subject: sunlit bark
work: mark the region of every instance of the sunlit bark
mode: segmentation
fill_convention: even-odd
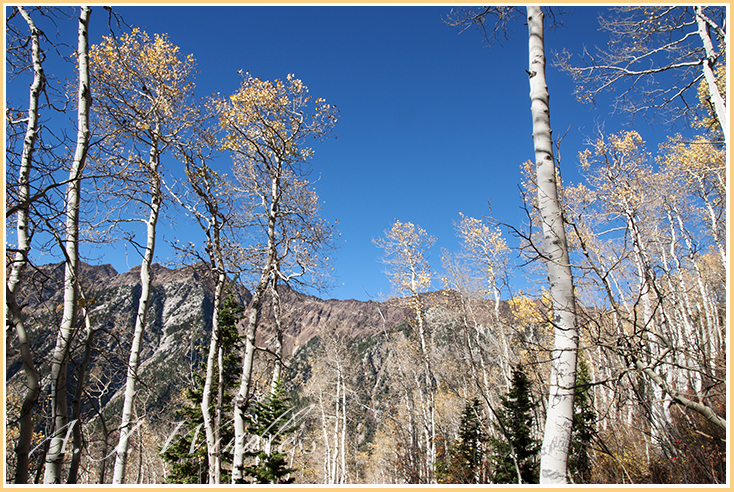
[[[79,21],[77,57],[79,77],[77,139],[74,157],[70,171],[66,200],[65,252],[66,258],[65,269],[63,310],[62,319],[51,361],[51,403],[53,419],[53,431],[46,458],[46,466],[44,483],[61,483],[61,468],[64,460],[67,428],[67,392],[66,377],[69,345],[73,336],[76,321],[78,294],[78,265],[79,217],[81,181],[86,162],[90,132],[89,127],[89,114],[92,101],[89,74],[89,51],[88,30],[91,8],[82,6]]]
[[[552,360],[549,398],[541,457],[540,484],[565,483],[573,414],[578,338],[573,281],[565,232],[565,224],[557,191],[556,170],[551,133],[548,90],[545,78],[545,61],[543,14],[539,6],[527,6],[527,17],[529,36],[529,79],[538,193],[538,203],[544,237],[544,258],[548,271],[549,288],[551,297],[555,338]]]
[[[28,13],[22,6],[17,8],[30,28],[31,54],[34,78],[30,87],[28,116],[18,177],[18,202],[20,206],[16,213],[16,232],[17,244],[6,282],[6,323],[9,328],[13,328],[18,338],[23,369],[26,379],[26,390],[19,420],[19,436],[15,451],[17,459],[14,483],[28,483],[29,454],[33,431],[32,415],[40,394],[40,383],[22,313],[16,297],[28,260],[28,256],[31,246],[29,232],[30,222],[29,218],[30,178],[38,132],[39,101],[45,86],[45,73],[43,67],[43,54],[40,44],[41,33]]]

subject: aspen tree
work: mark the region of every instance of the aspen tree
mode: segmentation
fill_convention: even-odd
[[[725,143],[728,147],[728,116],[724,94],[716,80],[716,71],[726,64],[725,56],[727,40],[726,7],[722,5],[706,6],[626,6],[613,8],[611,15],[600,17],[600,28],[611,33],[607,49],[597,49],[594,53],[584,52],[581,65],[573,64],[571,55],[566,52],[558,59],[561,67],[570,73],[578,83],[576,93],[580,101],[593,102],[604,90],[615,89],[615,107],[633,113],[665,114],[675,118],[697,110],[687,99],[702,78],[706,83],[707,98],[721,127]]]
[[[539,6],[527,6],[527,18],[529,37],[529,69],[530,93],[538,193],[538,203],[544,238],[544,258],[548,271],[549,289],[552,305],[555,340],[552,358],[550,389],[543,443],[541,453],[540,484],[566,483],[566,471],[573,418],[573,407],[578,336],[573,280],[565,231],[565,223],[557,190],[556,162],[554,156],[549,111],[549,95],[545,78],[544,15]]]
[[[256,281],[250,304],[245,315],[245,347],[240,388],[235,400],[235,436],[232,481],[237,484],[244,480],[245,437],[246,412],[252,391],[252,373],[258,317],[266,291],[275,277],[285,282],[308,278],[315,279],[321,274],[320,269],[329,258],[322,251],[328,249],[331,239],[331,227],[318,216],[318,197],[306,179],[308,172],[307,165],[314,152],[303,144],[307,138],[322,138],[327,136],[337,121],[337,109],[320,98],[312,100],[303,82],[289,74],[285,81],[263,81],[247,74],[239,90],[227,99],[214,102],[224,134],[222,149],[231,152],[234,161],[233,172],[238,184],[235,189],[252,198],[254,234],[258,241],[250,247],[250,256],[255,262],[254,274]]]
[[[670,179],[684,184],[686,189],[691,190],[693,195],[701,200],[705,213],[702,217],[707,225],[723,265],[727,263],[726,240],[726,155],[725,150],[718,146],[708,138],[701,136],[685,140],[681,135],[675,135],[661,146],[661,154],[658,159],[666,174],[670,175]]]
[[[462,245],[461,255],[474,265],[493,303],[495,329],[499,336],[502,356],[501,365],[508,391],[512,379],[509,345],[500,314],[500,307],[501,299],[500,292],[507,275],[509,249],[498,228],[492,229],[481,220],[461,214],[461,219],[455,226]]]
[[[319,335],[319,349],[314,355],[311,367],[311,377],[305,385],[304,392],[314,400],[318,408],[318,423],[315,424],[321,432],[314,431],[319,437],[322,444],[321,457],[321,467],[323,471],[322,484],[346,484],[348,478],[347,461],[348,443],[347,424],[349,420],[347,394],[355,391],[348,382],[356,364],[352,352],[352,348],[343,334],[339,334],[334,326],[328,324]],[[317,466],[314,459],[313,466]]]
[[[78,114],[76,147],[70,171],[66,197],[65,254],[64,298],[62,320],[52,357],[50,378],[51,386],[51,403],[53,419],[53,429],[46,460],[44,483],[61,483],[61,468],[64,460],[67,429],[67,395],[66,374],[69,348],[76,321],[78,294],[78,267],[79,215],[81,182],[87,157],[90,132],[89,125],[89,118],[92,101],[89,72],[89,50],[88,31],[91,8],[82,6],[79,18],[77,57],[79,81],[78,86]]]
[[[31,245],[29,232],[30,224],[30,176],[39,128],[39,106],[46,82],[40,38],[42,33],[24,7],[18,7],[18,11],[26,22],[30,31],[31,53],[33,80],[30,86],[26,129],[24,137],[18,180],[17,202],[19,206],[16,212],[16,229],[17,245],[8,271],[5,300],[7,310],[6,321],[8,328],[14,328],[18,338],[23,367],[26,378],[26,390],[19,419],[20,426],[18,440],[15,451],[17,458],[14,482],[19,483],[27,483],[28,477],[29,455],[33,431],[33,411],[38,401],[40,390],[40,379],[31,350],[29,338],[22,313],[16,298],[28,260]]]
[[[193,140],[177,146],[177,155],[184,162],[188,185],[194,193],[196,203],[191,203],[174,194],[174,198],[193,215],[206,237],[204,248],[206,257],[202,257],[196,251],[185,251],[199,257],[207,264],[214,286],[212,328],[200,405],[205,433],[208,458],[208,483],[217,484],[221,483],[222,453],[221,433],[224,383],[224,349],[221,342],[220,322],[221,310],[228,271],[232,270],[240,249],[235,243],[238,232],[243,226],[248,210],[240,210],[239,197],[228,178],[209,167],[210,152],[217,147],[213,134],[207,129],[199,127]],[[217,395],[211,394],[216,381]],[[214,401],[214,414],[210,411]]]
[[[544,42],[544,15],[539,6],[528,6],[526,16],[529,34],[529,65],[528,69],[535,154],[535,179],[537,187],[537,203],[543,234],[543,250],[539,252],[547,266],[555,332],[555,343],[553,351],[549,400],[541,458],[540,483],[565,483],[569,441],[573,416],[573,400],[578,336],[573,281],[565,232],[565,224],[559,198],[549,112],[549,98],[545,75],[546,60]],[[482,9],[460,8],[453,12],[447,23],[464,28],[477,25],[483,32],[485,41],[490,42],[490,36],[496,39],[503,35],[507,38],[507,22],[518,11],[516,7],[487,7]],[[490,32],[487,22],[488,16],[496,19],[494,27]]]
[[[125,178],[137,177],[148,189],[135,189],[132,194],[143,196],[135,199],[148,210],[148,219],[139,219],[145,225],[146,239],[140,271],[141,292],[131,346],[119,439],[117,448],[113,483],[123,483],[130,436],[133,426],[133,409],[136,390],[140,350],[147,319],[152,278],[151,269],[155,249],[156,229],[164,199],[162,184],[161,157],[171,144],[181,139],[196,114],[191,108],[189,102],[193,88],[193,56],[180,56],[179,48],[171,44],[165,36],[157,35],[151,40],[148,35],[137,28],[117,39],[108,36],[92,48],[93,72],[100,130],[107,132],[107,139],[129,155],[125,158],[118,156],[119,176]],[[132,184],[132,178],[122,185]]]
[[[645,405],[658,410],[649,416],[657,439],[663,439],[662,432],[670,425],[670,417],[660,406],[668,398],[703,415],[715,425],[725,430],[726,423],[705,403],[707,399],[702,390],[702,377],[714,385],[724,383],[716,374],[718,370],[713,363],[723,349],[713,313],[715,308],[699,262],[701,254],[693,243],[706,241],[706,232],[712,236],[710,228],[685,223],[705,223],[706,210],[696,211],[694,195],[698,185],[681,186],[685,181],[666,164],[660,172],[653,171],[641,137],[635,131],[596,140],[593,148],[580,154],[580,159],[587,176],[587,186],[579,185],[568,195],[574,226],[585,260],[584,266],[595,274],[614,318],[615,332],[598,336],[611,336],[616,342],[598,340],[603,346],[612,347],[626,360],[625,365],[635,367],[647,380],[657,394],[653,402]],[[625,237],[603,241],[598,237],[619,225]],[[695,398],[688,397],[682,388],[688,388],[698,393]],[[693,308],[692,296],[700,298],[699,307]],[[686,220],[682,211],[685,205],[691,218]],[[603,257],[614,258],[614,263],[605,262]]]
[[[201,401],[200,405],[204,422],[208,459],[208,484],[220,484],[221,472],[221,443],[219,437],[219,431],[222,418],[220,397],[216,399],[215,415],[211,415],[212,391],[215,375],[215,367],[219,367],[217,379],[221,390],[223,350],[220,341],[219,313],[227,277],[224,257],[222,233],[227,221],[226,211],[221,206],[218,199],[222,195],[223,189],[220,177],[206,165],[193,167],[187,162],[187,175],[191,185],[205,205],[206,214],[191,208],[199,224],[206,234],[206,251],[209,258],[209,269],[214,281],[214,291],[211,334]]]
[[[431,269],[428,260],[428,251],[435,242],[435,238],[428,235],[424,229],[410,222],[395,221],[391,229],[385,232],[385,237],[372,241],[375,245],[386,252],[383,261],[388,267],[386,273],[398,294],[407,294],[410,307],[415,313],[420,351],[420,361],[423,371],[422,380],[418,382],[419,395],[423,417],[422,428],[424,436],[425,454],[425,476],[421,478],[427,483],[435,482],[434,472],[436,460],[435,398],[436,382],[431,368],[430,355],[432,347],[429,330],[425,319],[423,303],[420,294],[430,287],[432,279]]]

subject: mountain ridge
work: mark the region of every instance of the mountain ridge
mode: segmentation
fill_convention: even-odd
[[[202,357],[201,349],[208,345],[210,337],[214,286],[204,263],[172,269],[156,263],[152,267],[152,279],[150,305],[140,357],[139,376],[144,391],[148,393],[146,411],[153,411],[157,400],[170,398],[193,384],[193,376]],[[79,297],[89,310],[95,335],[92,362],[88,370],[87,381],[91,394],[102,395],[100,406],[117,403],[122,393],[140,292],[139,265],[121,274],[111,264],[94,265],[80,263],[81,292]],[[371,301],[324,299],[280,285],[279,292],[283,309],[283,356],[287,360],[330,324],[338,331],[349,337],[367,336],[396,325],[404,320],[408,309],[394,300],[381,303]],[[55,342],[62,311],[64,272],[64,263],[38,265],[26,275],[17,299],[22,306],[38,367],[42,376],[48,374],[49,361]],[[256,340],[258,348],[273,349],[274,320],[271,300],[268,294],[262,306]],[[17,350],[6,350],[6,380],[9,385],[22,384],[20,356]],[[79,319],[72,343],[68,380],[72,381],[83,342],[83,320]],[[241,286],[233,286],[237,301],[246,307],[252,297],[249,290]],[[8,341],[8,347],[15,347],[17,342],[13,334]],[[47,376],[43,384],[48,385]]]

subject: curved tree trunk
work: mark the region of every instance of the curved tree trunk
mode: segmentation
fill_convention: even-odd
[[[529,79],[539,207],[544,238],[544,252],[552,304],[555,341],[552,357],[549,398],[541,457],[540,484],[566,483],[566,471],[573,416],[573,406],[578,340],[573,283],[565,234],[564,221],[558,196],[549,112],[549,96],[545,78],[545,63],[543,14],[539,6],[527,6],[527,20],[529,32]]]

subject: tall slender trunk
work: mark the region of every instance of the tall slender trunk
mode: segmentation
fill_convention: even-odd
[[[148,172],[151,180],[150,201],[148,205],[150,209],[149,217],[146,224],[146,247],[140,272],[141,291],[127,371],[126,385],[120,429],[120,437],[118,442],[112,484],[120,484],[124,482],[130,436],[133,429],[133,410],[137,384],[140,351],[148,314],[152,281],[151,266],[154,255],[156,235],[156,227],[162,202],[161,179],[158,173],[160,158],[156,139],[151,146],[148,167]]]
[[[13,328],[18,338],[22,364],[26,380],[26,390],[19,418],[19,432],[18,441],[15,449],[16,457],[15,483],[23,484],[28,482],[29,454],[33,431],[32,415],[40,394],[40,380],[30,348],[29,341],[20,307],[17,303],[16,296],[28,260],[27,255],[30,250],[29,219],[30,175],[38,132],[39,100],[45,86],[45,73],[42,66],[43,54],[40,45],[41,32],[23,7],[18,7],[19,11],[28,24],[31,35],[31,52],[34,76],[30,89],[28,115],[18,179],[18,209],[16,223],[17,247],[6,285],[6,325]]]
[[[32,420],[33,410],[38,401],[41,389],[39,375],[35,367],[32,353],[30,349],[30,341],[26,331],[21,310],[15,298],[15,293],[6,287],[6,300],[8,324],[15,328],[18,339],[23,369],[26,377],[26,393],[21,408],[19,420],[19,435],[15,451],[17,459],[15,474],[15,483],[20,484],[28,483],[30,446],[33,434],[33,424]]]
[[[426,483],[433,483],[435,480],[433,473],[435,466],[436,459],[435,438],[435,424],[434,407],[435,389],[434,378],[431,371],[428,350],[428,345],[426,329],[422,303],[416,293],[415,297],[417,322],[421,346],[421,354],[423,370],[423,382],[420,391],[424,422],[425,448],[426,453],[425,458],[425,479]]]
[[[61,483],[61,468],[65,453],[67,417],[66,375],[68,352],[76,318],[78,271],[78,239],[81,180],[86,161],[89,138],[89,115],[91,103],[91,93],[89,83],[89,59],[88,26],[91,8],[83,6],[79,18],[77,58],[79,75],[78,98],[78,127],[75,153],[70,171],[66,199],[65,253],[66,257],[65,271],[63,313],[55,348],[52,356],[50,377],[51,385],[51,406],[53,414],[53,430],[48,452],[46,456],[46,468],[43,483]]]
[[[217,458],[218,465],[214,471],[215,484],[221,484],[222,454],[222,433],[223,405],[225,392],[224,369],[224,350],[220,341],[218,352],[218,368],[217,375],[218,379],[217,398],[215,405],[214,426],[214,442],[215,444],[214,453]]]
[[[347,409],[346,394],[347,392],[343,374],[340,366],[339,370],[342,387],[342,415],[341,426],[342,424],[341,433],[341,465],[340,484],[344,484],[347,483],[347,467],[346,462],[347,440]]]
[[[418,293],[416,265],[410,264],[411,276],[411,284],[410,288],[413,295],[412,302],[416,315],[421,352],[421,364],[423,368],[423,383],[419,385],[419,391],[424,420],[423,425],[425,440],[425,471],[424,478],[426,483],[434,483],[435,479],[433,472],[435,468],[436,456],[435,419],[434,415],[435,381],[430,367],[428,334],[424,315],[422,302]]]
[[[245,348],[240,388],[234,402],[234,419],[235,441],[232,470],[232,483],[240,483],[243,479],[245,440],[245,413],[247,409],[252,382],[252,373],[255,351],[255,339],[257,327],[257,320],[269,279],[269,268],[261,274],[260,280],[253,294],[247,313],[246,319]]]
[[[716,245],[718,251],[723,265],[727,264],[726,242],[725,229],[719,222],[714,205],[711,200],[705,184],[704,178],[701,174],[692,173],[700,191],[700,196],[705,206],[708,216],[708,221],[709,227],[713,240]],[[717,188],[724,188],[725,195],[725,185],[719,181]],[[721,178],[718,172],[717,177]],[[722,228],[724,233],[722,238]]]
[[[544,237],[544,252],[552,304],[555,341],[552,356],[549,398],[541,457],[540,484],[567,483],[566,472],[573,416],[578,338],[572,276],[565,233],[565,226],[557,191],[556,174],[549,111],[549,96],[545,76],[545,61],[543,15],[539,6],[527,6],[527,17],[529,36],[529,78],[539,206]]]
[[[246,316],[245,350],[243,361],[241,381],[239,391],[234,400],[234,420],[235,442],[232,469],[232,483],[239,483],[243,481],[245,442],[245,414],[248,404],[252,381],[252,373],[255,351],[255,338],[257,329],[258,317],[266,290],[276,267],[276,228],[278,217],[280,193],[280,182],[282,170],[279,162],[277,168],[273,171],[269,193],[269,201],[263,196],[263,206],[267,204],[267,246],[266,255],[259,280],[252,297]]]
[[[221,443],[217,440],[218,421],[221,416],[221,399],[219,395],[223,395],[222,377],[218,378],[218,396],[216,404],[219,411],[215,410],[216,415],[212,416],[210,408],[211,404],[211,392],[214,378],[215,366],[218,366],[218,374],[222,375],[222,361],[223,357],[221,343],[221,336],[219,324],[219,314],[226,277],[222,265],[217,265],[217,277],[215,286],[214,303],[212,318],[212,328],[206,370],[205,380],[202,397],[201,407],[206,438],[208,460],[208,484],[219,484],[221,475]]]
[[[277,272],[273,277],[270,289],[273,308],[273,312],[275,323],[275,340],[276,344],[275,351],[276,359],[274,364],[273,373],[271,384],[271,394],[275,392],[277,385],[281,378],[282,367],[283,343],[282,308],[280,296],[277,290],[278,281]]]

